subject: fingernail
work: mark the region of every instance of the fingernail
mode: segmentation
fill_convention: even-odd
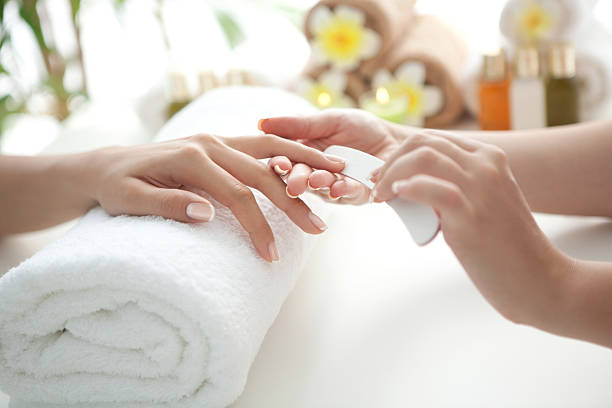
[[[392,192],[397,195],[399,192],[399,190],[407,184],[407,181],[405,180],[401,180],[393,183],[391,189],[392,187]]]
[[[286,192],[287,196],[289,196],[291,198],[297,198],[300,196],[298,195],[295,196],[293,195],[289,192],[288,185],[286,188]]]
[[[281,169],[279,165],[275,165],[274,168],[275,172],[282,176],[282,175],[286,175],[289,171],[290,170],[285,170]]]
[[[272,261],[273,262],[277,262],[280,260],[279,253],[274,241],[272,241],[269,245],[269,254]]]
[[[308,215],[308,216],[314,226],[318,228],[319,230],[324,231],[328,229],[328,228],[324,221],[311,211]]]
[[[322,188],[316,188],[311,185],[310,180],[307,181],[309,189],[311,189],[317,191],[321,189]]]
[[[214,208],[212,205],[204,203],[190,203],[186,208],[186,215],[190,218],[200,221],[210,221],[214,218],[215,212]]]
[[[266,119],[260,119],[258,122],[258,129],[262,131],[263,131],[263,123],[264,123]]]
[[[330,200],[335,201],[339,200],[341,198],[339,197],[335,197],[331,194],[331,190],[328,194]]]
[[[325,157],[330,160],[335,162],[342,163],[346,164],[346,160],[340,157],[333,155],[329,154],[325,154]]]

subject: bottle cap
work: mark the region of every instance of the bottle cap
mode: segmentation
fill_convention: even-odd
[[[504,79],[506,76],[507,72],[505,51],[503,49],[499,49],[492,53],[488,53],[483,56],[483,79],[489,81],[496,81]]]
[[[533,47],[522,47],[517,50],[516,59],[516,75],[521,78],[535,78],[539,77],[540,73],[540,54],[537,48]]]
[[[549,53],[549,64],[551,76],[558,78],[573,78],[576,74],[576,61],[575,48],[569,44],[555,44],[551,46]]]
[[[185,76],[182,72],[172,71],[168,73],[168,92],[170,100],[174,102],[185,102],[190,100],[190,94]]]

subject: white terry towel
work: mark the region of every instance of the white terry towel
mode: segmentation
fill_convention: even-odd
[[[156,217],[109,216],[100,208],[92,210],[66,235],[7,273],[0,281],[0,388],[11,397],[11,407],[225,407],[242,392],[251,365],[267,331],[296,281],[312,241],[262,195],[256,193],[260,205],[274,231],[281,257],[280,263],[269,264],[258,257],[247,235],[229,211],[216,203],[217,217],[208,224],[189,225]],[[308,113],[313,108],[301,99],[281,91],[261,88],[234,88],[211,92],[185,109],[161,131],[159,139],[189,135],[196,130],[230,134],[255,134],[257,118],[280,114]],[[313,211],[325,214],[324,204],[312,195],[307,199]]]

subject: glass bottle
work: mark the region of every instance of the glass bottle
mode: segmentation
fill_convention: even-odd
[[[492,54],[485,54],[483,60],[483,70],[479,88],[480,120],[480,125],[483,130],[510,130],[510,110],[509,99],[510,79],[508,73],[506,58],[504,50],[500,50]]]
[[[170,72],[168,77],[169,83],[168,92],[170,101],[167,108],[166,115],[168,119],[170,118],[190,102],[190,93],[185,76],[179,72]]]
[[[576,63],[575,50],[573,46],[566,44],[554,44],[549,51],[549,76],[546,83],[547,119],[548,126],[556,126],[572,124],[579,122],[579,88],[578,81],[576,77]]]
[[[516,59],[515,74],[512,81],[510,94],[511,106],[511,116],[512,128],[517,130],[526,129],[534,129],[546,127],[547,122],[546,101],[546,96],[545,87],[540,75],[541,71],[540,66],[540,54],[537,48],[533,47],[522,47],[517,50]]]

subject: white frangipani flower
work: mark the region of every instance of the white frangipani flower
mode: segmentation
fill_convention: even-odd
[[[440,88],[425,84],[426,72],[424,64],[419,62],[409,62],[404,63],[397,68],[394,75],[387,70],[380,70],[376,72],[373,78],[372,83],[375,88],[386,88],[390,95],[405,97],[408,101],[408,105],[406,119],[406,124],[421,127],[424,125],[425,118],[434,115],[440,111],[444,104],[444,96]]]
[[[381,41],[379,34],[365,26],[365,14],[360,10],[349,6],[339,5],[332,10],[325,6],[318,6],[313,11],[309,23],[309,29],[313,36],[311,46],[315,62],[322,64],[331,63],[336,69],[349,70],[356,68],[361,61],[374,57],[380,49]]]
[[[315,80],[308,77],[301,78],[296,87],[296,92],[319,108],[349,108],[354,106],[353,101],[345,93],[347,82],[346,74],[336,70],[331,70],[322,74]]]

